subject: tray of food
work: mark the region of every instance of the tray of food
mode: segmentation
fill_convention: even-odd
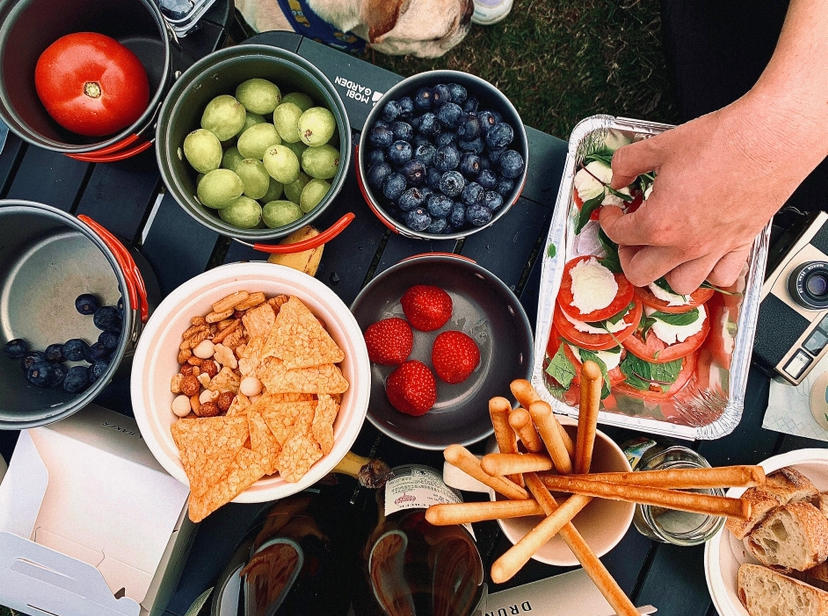
[[[663,278],[645,287],[634,287],[622,274],[616,245],[603,233],[597,219],[601,206],[614,205],[629,211],[646,205],[656,172],[639,175],[633,183],[617,191],[610,187],[612,154],[622,146],[669,130],[669,125],[597,114],[578,123],[571,135],[564,170],[544,251],[537,318],[532,383],[556,412],[577,417],[580,366],[587,359],[597,361],[604,378],[599,422],[688,440],[720,438],[736,428],[741,416],[769,242],[770,224],[757,236],[745,269],[736,284],[724,290],[705,283],[691,295],[677,295]]]

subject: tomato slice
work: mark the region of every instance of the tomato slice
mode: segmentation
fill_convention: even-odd
[[[622,273],[614,274],[618,289],[614,298],[608,306],[587,313],[583,313],[573,305],[572,279],[571,270],[578,264],[597,257],[590,255],[583,255],[570,260],[565,264],[558,297],[558,304],[568,315],[574,319],[586,322],[594,322],[608,319],[622,310],[632,301],[635,289]]]
[[[647,400],[660,401],[668,399],[676,395],[686,384],[693,375],[696,367],[697,359],[697,353],[691,353],[684,358],[684,362],[676,380],[666,393],[657,384],[653,384],[650,390],[644,391],[623,383],[618,384],[614,388],[615,393],[622,393],[626,395]]]
[[[645,287],[635,287],[635,295],[646,305],[666,313],[681,313],[686,312],[708,301],[712,297],[715,292],[713,289],[705,288],[700,288],[690,294],[688,304],[673,306],[669,305],[667,301],[657,298],[649,288]]]
[[[651,330],[644,340],[638,330],[622,341],[623,346],[634,355],[651,363],[665,363],[685,357],[697,350],[704,342],[710,330],[710,318],[707,314],[700,331],[681,342],[668,345],[660,339]]]
[[[562,338],[576,345],[589,350],[604,350],[612,348],[623,342],[634,333],[639,323],[643,311],[642,304],[637,301],[633,301],[633,307],[625,317],[624,321],[630,324],[618,332],[611,334],[607,333],[597,334],[578,331],[566,318],[560,310],[560,306],[556,306],[553,318],[553,324]]]

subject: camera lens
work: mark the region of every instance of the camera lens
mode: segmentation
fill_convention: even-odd
[[[789,290],[793,298],[805,308],[820,310],[828,308],[828,262],[822,261],[810,261],[797,266],[790,275],[788,282]]]

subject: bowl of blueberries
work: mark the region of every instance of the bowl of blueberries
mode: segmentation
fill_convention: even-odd
[[[528,142],[525,128],[516,109],[496,87],[479,77],[461,71],[433,70],[406,78],[387,91],[368,115],[360,137],[357,168],[359,186],[368,205],[383,223],[395,232],[408,237],[423,239],[463,238],[489,226],[505,214],[518,199],[526,180],[528,160]]]
[[[33,202],[9,200],[0,203],[0,365],[0,429],[19,429],[43,425],[66,417],[86,406],[99,394],[129,357],[149,312],[146,283],[150,284],[150,296],[156,295],[155,280],[148,265],[138,257],[139,267],[126,248],[105,229],[91,219],[73,216],[50,206]]]

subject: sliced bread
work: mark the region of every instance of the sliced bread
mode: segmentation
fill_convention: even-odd
[[[822,492],[819,496],[819,506],[824,516],[828,517],[828,492]]]
[[[753,556],[761,563],[769,566],[773,565],[801,571],[814,567],[828,559],[828,519],[813,505],[805,501],[797,501],[776,508],[749,534],[745,543]]]
[[[802,572],[790,570],[782,572],[823,590],[828,592],[828,560],[816,566]]]
[[[750,616],[828,616],[828,593],[819,589],[762,566],[747,563],[741,565],[738,571],[737,589],[739,598]]]

